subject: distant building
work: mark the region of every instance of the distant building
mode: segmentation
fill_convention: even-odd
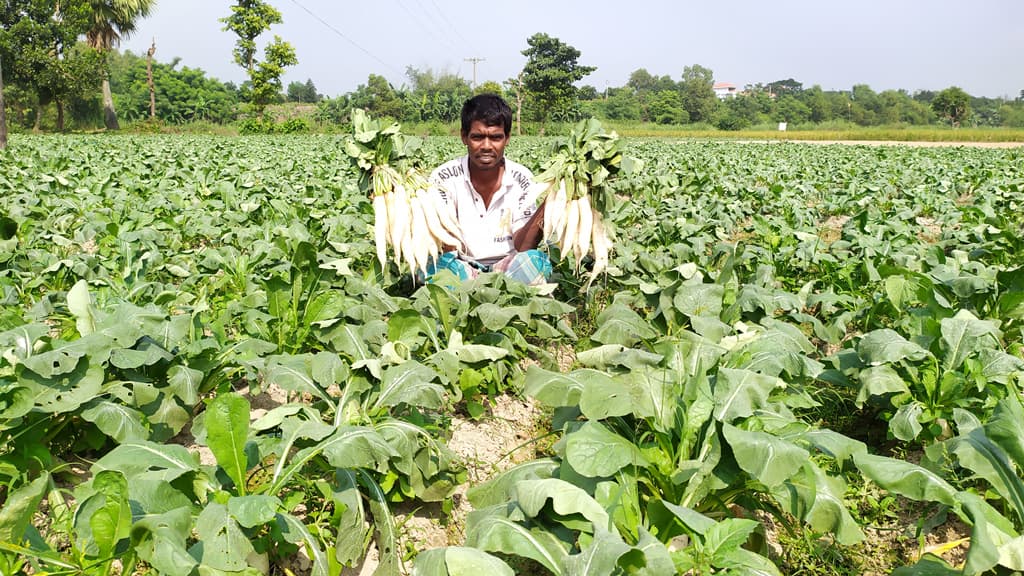
[[[734,84],[725,82],[720,82],[713,85],[713,90],[719,99],[725,99],[734,97],[739,93],[736,86]]]

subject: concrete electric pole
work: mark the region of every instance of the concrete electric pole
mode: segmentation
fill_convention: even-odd
[[[473,65],[473,79],[471,88],[475,91],[476,85],[476,81],[477,77],[476,72],[476,64],[479,62],[485,61],[485,58],[475,57],[464,58],[464,61],[471,62]]]

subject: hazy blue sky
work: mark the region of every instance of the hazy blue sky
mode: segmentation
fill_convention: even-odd
[[[287,70],[284,82],[312,80],[320,92],[330,97],[353,90],[372,73],[383,75],[396,87],[406,83],[406,67],[453,73],[472,81],[473,65],[466,58],[484,58],[476,66],[476,82],[507,80],[522,70],[527,38],[541,31],[581,50],[580,64],[598,68],[581,82],[602,89],[623,85],[637,68],[679,80],[684,67],[697,63],[712,70],[716,81],[745,85],[789,78],[828,90],[850,89],[854,84],[867,84],[878,93],[886,89],[939,90],[956,84],[974,96],[1015,97],[1024,89],[1024,0],[861,0],[840,2],[803,0],[740,0],[691,2],[663,0],[583,1],[535,0],[476,2],[465,0],[364,0],[357,2],[318,0],[270,0],[283,14],[283,21],[257,42],[261,48],[276,34],[295,46],[300,64]],[[218,19],[230,14],[230,0],[158,0],[155,13],[139,23],[137,34],[121,46],[141,55],[155,37],[159,62],[181,57],[181,65],[203,69],[211,76],[240,83],[244,72],[231,61],[235,35],[224,31]]]

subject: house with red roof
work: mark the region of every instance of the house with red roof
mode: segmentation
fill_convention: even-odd
[[[725,99],[735,97],[738,93],[737,87],[734,84],[725,82],[718,82],[713,85],[713,91],[719,99]]]

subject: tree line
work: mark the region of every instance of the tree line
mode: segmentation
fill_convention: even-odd
[[[685,66],[678,78],[636,69],[624,85],[600,90],[584,81],[596,68],[579,64],[581,51],[545,33],[534,34],[526,40],[526,65],[515,77],[474,86],[454,73],[408,67],[405,82],[397,86],[375,73],[354,90],[329,99],[318,93],[312,79],[281,85],[285,69],[298,62],[294,47],[276,35],[260,52],[257,40],[283,19],[279,11],[263,0],[238,0],[221,21],[224,31],[237,35],[233,60],[246,71],[246,81],[239,85],[210,78],[202,70],[180,66],[179,58],[164,63],[153,60],[154,45],[146,56],[117,51],[119,41],[134,32],[137,21],[152,12],[156,0],[64,0],[56,5],[48,0],[8,0],[0,22],[0,98],[8,123],[22,129],[40,129],[44,121],[61,131],[69,118],[72,129],[118,128],[118,116],[130,122],[150,120],[176,124],[204,121],[221,124],[240,122],[257,130],[273,130],[276,124],[263,116],[267,106],[287,101],[315,105],[308,117],[324,125],[346,124],[353,107],[406,123],[450,124],[457,121],[462,102],[476,92],[500,93],[513,105],[518,121],[543,126],[551,122],[570,122],[590,116],[613,121],[679,125],[696,124],[730,131],[779,122],[801,125],[839,122],[862,126],[935,124],[1024,127],[1024,89],[1015,100],[973,97],[956,86],[940,91],[873,90],[863,83],[841,91],[829,91],[791,79],[748,85],[722,99],[714,92],[714,71],[698,64]],[[306,129],[305,119],[290,128]]]

